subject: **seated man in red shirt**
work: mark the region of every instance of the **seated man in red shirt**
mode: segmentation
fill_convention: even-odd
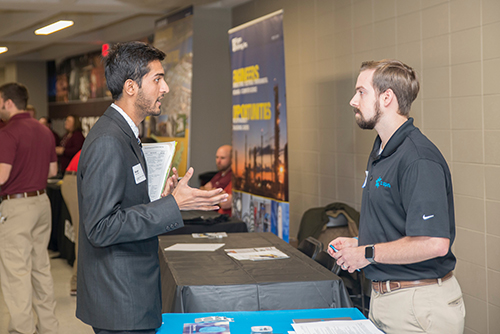
[[[216,155],[216,165],[219,172],[207,183],[199,189],[209,190],[217,188],[223,188],[225,192],[229,194],[229,196],[226,202],[220,204],[221,208],[218,213],[231,215],[231,211],[232,197],[231,193],[232,185],[232,171],[231,167],[232,161],[232,146],[228,145],[223,145],[217,150]]]

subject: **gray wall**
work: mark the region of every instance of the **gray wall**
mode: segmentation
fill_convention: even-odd
[[[309,0],[254,0],[233,10],[234,26],[284,8],[284,25],[289,137],[291,236],[297,232],[301,216],[309,208],[339,201],[360,209],[361,192],[368,155],[376,132],[360,130],[355,124],[352,109],[349,105],[361,62],[365,60],[392,58],[399,59],[413,67],[420,78],[421,88],[419,96],[413,104],[411,113],[417,126],[437,145],[447,160],[452,172],[454,190],[457,234],[453,249],[458,261],[455,273],[461,285],[467,310],[465,333],[500,333],[500,96],[499,92],[500,60],[500,0]]]
[[[196,173],[190,181],[191,186],[199,186],[198,174],[217,170],[215,163],[215,154],[218,147],[225,144],[231,144],[232,128],[231,72],[230,67],[228,31],[231,27],[231,9],[194,7],[193,62],[192,101],[190,155],[190,166],[194,167]]]

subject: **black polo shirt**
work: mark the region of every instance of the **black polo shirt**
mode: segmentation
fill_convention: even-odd
[[[380,156],[381,137],[376,138],[368,163],[362,198],[359,234],[359,245],[366,245],[394,241],[406,236],[419,236],[442,237],[450,239],[450,249],[446,256],[436,258],[419,263],[404,265],[372,264],[364,269],[367,278],[378,281],[393,280],[411,280],[442,277],[455,268],[456,259],[450,250],[455,236],[454,208],[451,176],[447,163],[437,147],[413,125],[413,119],[409,118],[392,136]]]

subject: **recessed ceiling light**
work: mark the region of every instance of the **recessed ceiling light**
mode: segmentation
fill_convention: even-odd
[[[0,47],[0,54],[4,53],[8,51],[8,48],[6,47]]]
[[[73,21],[67,20],[61,20],[41,28],[35,30],[35,34],[38,35],[48,35],[61,30],[69,27],[73,25],[74,23]]]

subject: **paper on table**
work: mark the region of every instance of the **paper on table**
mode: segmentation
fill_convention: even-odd
[[[254,248],[232,249],[227,249],[225,250],[228,256],[232,257],[237,260],[245,260],[258,261],[262,260],[285,259],[290,257],[274,247],[261,247],[259,248]]]
[[[376,327],[370,320],[366,319],[367,320],[357,320],[335,321],[326,321],[305,323],[295,324],[291,324],[297,334],[383,334],[383,332],[376,328]]]
[[[192,233],[192,237],[195,238],[208,238],[210,239],[227,237],[227,233],[225,232],[207,232],[205,233]]]
[[[164,249],[166,251],[214,251],[224,246],[226,244],[222,243],[178,243]]]
[[[164,142],[147,144],[143,144],[143,148],[142,148],[146,162],[148,171],[148,187],[150,199],[151,201],[155,201],[159,199],[164,188],[165,182],[169,175],[171,164],[175,153],[176,141],[172,141],[170,142]]]

